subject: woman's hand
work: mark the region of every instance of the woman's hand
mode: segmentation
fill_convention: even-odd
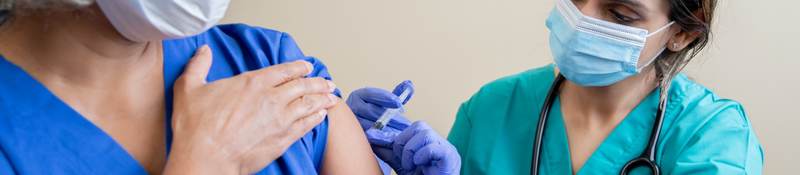
[[[312,71],[312,66],[304,61],[282,64],[247,73],[210,83],[205,82],[211,63],[211,50],[206,46],[199,49],[174,87],[174,108],[172,118],[172,127],[174,134],[173,144],[165,174],[177,173],[182,174],[251,174],[263,168],[281,155],[288,147],[322,121],[326,115],[326,109],[336,104],[339,98],[330,94],[335,88],[333,83],[321,78],[302,78]]]

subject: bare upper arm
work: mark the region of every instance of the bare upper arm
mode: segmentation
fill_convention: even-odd
[[[355,116],[344,102],[340,100],[340,103],[328,110],[328,119],[329,123],[327,144],[325,150],[322,167],[322,174],[345,174],[349,175],[358,174],[381,174],[376,158],[368,143],[363,131],[357,121]]]

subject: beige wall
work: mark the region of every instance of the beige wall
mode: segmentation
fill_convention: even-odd
[[[547,32],[543,22],[553,5],[552,0],[497,0],[487,1],[465,0],[339,0],[332,1],[317,0],[234,0],[225,22],[242,22],[280,30],[291,33],[306,53],[323,59],[331,69],[336,82],[346,93],[362,86],[393,87],[395,83],[408,79],[415,81],[418,92],[408,108],[410,118],[426,120],[442,134],[448,134],[457,107],[483,84],[500,77],[547,64],[551,61],[547,44]],[[780,0],[720,0],[715,41],[704,55],[693,62],[687,73],[722,96],[742,102],[767,152],[765,174],[790,174],[800,160],[800,126],[800,102],[800,56],[796,56],[800,49],[800,9],[800,1]]]

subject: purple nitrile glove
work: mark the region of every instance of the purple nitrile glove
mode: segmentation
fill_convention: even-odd
[[[358,89],[352,92],[346,102],[356,116],[363,130],[366,130],[373,126],[375,121],[389,108],[398,108],[402,106],[410,100],[414,93],[413,84],[407,80],[398,85],[394,90],[394,93],[378,88],[369,87]],[[384,130],[388,128],[389,130],[398,131],[402,130],[409,126],[412,123],[402,115],[395,116],[390,120]],[[401,102],[398,96],[406,89],[411,90],[406,100]]]
[[[387,108],[397,108],[408,102],[413,92],[413,84],[409,81],[404,81],[395,88],[393,93],[377,88],[363,88],[352,92],[347,102],[358,119],[377,157],[383,160],[400,175],[418,174],[437,175],[442,174],[446,175],[459,173],[461,161],[455,147],[437,133],[424,122],[418,121],[411,124],[409,120],[401,115],[393,116],[387,126],[380,130],[371,128],[375,122]],[[406,101],[400,101],[398,95],[409,87],[412,93]]]

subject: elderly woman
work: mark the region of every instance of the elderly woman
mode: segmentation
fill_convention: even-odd
[[[305,57],[291,37],[285,33],[244,25],[213,26],[225,13],[229,0],[4,0],[0,0],[0,147],[0,174],[253,174],[379,174],[378,164],[353,114],[338,98],[325,66],[316,59]]]

